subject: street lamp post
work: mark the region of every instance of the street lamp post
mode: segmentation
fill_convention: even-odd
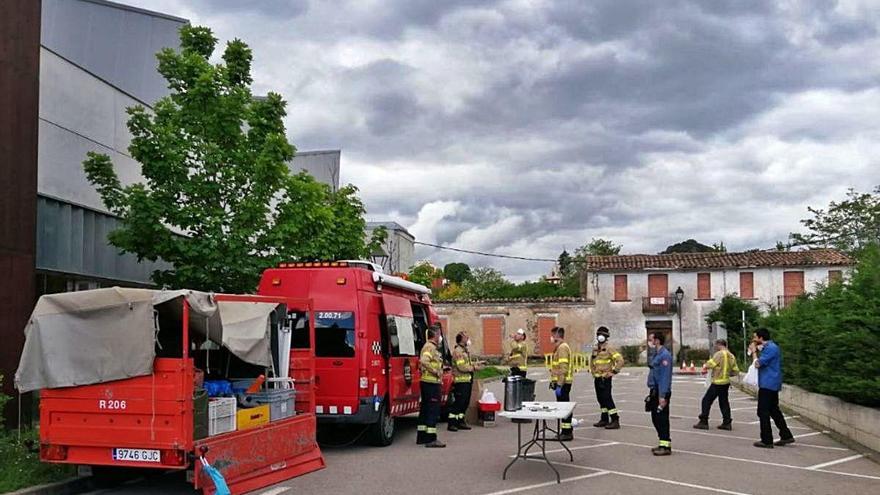
[[[682,303],[684,295],[683,289],[679,286],[674,294],[675,296],[676,304],[679,320],[679,358],[684,346],[683,340],[682,317]]]

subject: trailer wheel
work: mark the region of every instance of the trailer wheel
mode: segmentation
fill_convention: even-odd
[[[387,401],[384,401],[381,407],[379,417],[376,423],[370,425],[370,443],[375,446],[385,447],[391,445],[394,439],[395,427],[395,419],[388,411]]]

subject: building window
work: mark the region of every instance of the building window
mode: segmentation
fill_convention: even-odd
[[[628,296],[627,275],[614,275],[614,301],[628,301]]]
[[[711,277],[710,273],[698,273],[697,276],[697,299],[706,300],[711,299]]]
[[[841,270],[828,270],[828,280],[829,284],[842,282],[843,274]]]
[[[754,299],[754,272],[740,272],[740,297],[743,299]]]

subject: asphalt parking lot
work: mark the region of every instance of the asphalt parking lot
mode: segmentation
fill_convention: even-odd
[[[707,432],[693,429],[704,387],[702,377],[674,376],[671,409],[673,456],[656,458],[649,452],[658,442],[648,414],[643,411],[646,368],[627,368],[614,380],[614,397],[621,412],[621,430],[596,429],[591,426],[599,416],[591,378],[583,372],[577,376],[571,397],[579,403],[574,414],[585,423],[575,428],[575,440],[568,444],[574,454],[574,463],[554,444],[550,456],[561,473],[562,483],[558,485],[554,474],[543,461],[518,461],[503,482],[500,475],[516,450],[516,425],[499,417],[496,427],[452,433],[441,428],[440,439],[448,444],[446,449],[426,449],[415,444],[416,418],[401,419],[395,443],[386,449],[357,445],[325,450],[327,469],[254,492],[266,495],[305,493],[376,494],[450,493],[480,495],[574,493],[626,494],[660,492],[682,494],[713,493],[736,494],[880,494],[880,465],[799,421],[795,415],[787,420],[797,440],[795,445],[766,450],[751,446],[759,438],[755,400],[735,389],[730,390],[735,428],[730,432],[715,429],[721,418],[716,403]],[[166,476],[103,492],[110,494],[190,493],[181,479]],[[532,371],[529,376],[538,380],[538,400],[551,400],[546,371]],[[503,396],[500,382],[489,385],[499,399]]]

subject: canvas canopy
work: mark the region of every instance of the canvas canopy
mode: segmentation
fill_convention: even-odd
[[[218,304],[212,294],[188,290],[166,291],[114,287],[110,288],[41,296],[25,328],[26,340],[15,379],[17,390],[24,392],[46,388],[58,388],[98,383],[152,374],[155,355],[156,327],[154,310],[182,319],[182,298],[190,305],[190,330],[192,335],[205,337],[225,347],[242,360],[256,365],[269,366],[271,362],[269,338],[269,316],[279,305],[271,303],[235,302],[223,301]]]

